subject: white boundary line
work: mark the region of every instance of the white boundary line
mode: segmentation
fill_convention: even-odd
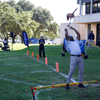
[[[35,85],[35,84],[27,82],[19,81],[11,79],[5,78],[0,77],[0,79],[2,79],[8,81],[14,82],[17,83],[21,83],[29,85]],[[44,90],[39,90],[35,93],[35,97],[37,100],[38,97],[36,96],[40,93],[38,92],[50,90],[52,89],[46,89]],[[44,72],[54,72],[52,71],[34,71],[29,73],[34,73],[41,72],[39,73]],[[59,74],[67,78],[68,78],[68,76],[60,72],[59,73]],[[46,65],[47,66],[51,68],[52,70],[56,71],[56,69],[55,69],[51,66],[50,65]],[[96,86],[100,86],[99,84],[91,84],[89,85]],[[75,81],[75,80],[71,78],[71,81],[75,83],[76,82],[78,81]],[[39,62],[45,65],[46,64],[44,63],[43,62],[39,60],[38,62]],[[33,57],[30,58],[32,58],[37,61],[37,59]],[[21,74],[24,73],[28,73],[26,72],[21,72]],[[7,74],[2,74],[4,75],[0,75],[1,76],[5,75]],[[42,85],[37,85],[38,87]],[[12,73],[7,73],[10,74],[14,74]],[[25,52],[25,54],[26,54],[26,53]]]
[[[35,84],[27,82],[19,81],[11,79],[0,77],[0,79],[13,82],[17,83],[21,83],[29,85],[35,85]],[[52,89],[47,89],[43,90],[45,89],[41,90],[39,90],[35,93],[36,95],[35,96],[36,100],[38,97],[37,96],[41,91],[45,91],[53,89],[51,88]],[[44,72],[48,72],[46,73],[50,72],[54,72],[53,71],[33,71],[28,73],[38,73],[39,72],[39,73]],[[68,78],[68,76],[60,72],[59,73],[59,74],[67,78]],[[51,66],[50,65],[46,65],[47,66],[51,68],[52,70],[56,71],[56,69],[55,69]],[[95,86],[100,86],[99,84],[89,84],[90,85]],[[43,62],[39,60],[38,62],[39,62],[45,65],[46,64],[44,63]],[[78,82],[73,79],[70,80],[75,83],[76,82]],[[32,58],[37,61],[37,59],[33,57],[30,58]],[[26,73],[28,72],[18,72],[22,74],[22,73]],[[16,74],[16,72],[14,73],[7,73],[10,74]],[[2,76],[7,75],[5,74],[1,75],[0,76]],[[38,87],[42,85],[37,85]],[[88,85],[88,84],[85,84],[87,85]],[[19,63],[18,62],[18,64],[19,64]]]
[[[0,79],[13,82],[16,83],[21,83],[29,85],[35,85],[35,84],[27,82],[19,81],[11,79],[5,78],[0,77]],[[42,85],[37,85],[40,86]]]
[[[36,91],[35,95],[35,99],[38,100],[39,100],[38,96],[37,96],[40,92],[50,90],[53,88],[49,89],[47,89],[43,90],[45,89]],[[33,100],[33,99],[32,98],[32,100]]]
[[[33,71],[31,72],[17,72],[4,74],[0,75],[1,76],[3,76],[9,74],[17,74],[30,73],[42,73],[42,72],[46,73],[51,72],[52,73],[54,71]]]
[[[60,72],[59,73],[59,74],[67,78],[68,78],[68,76]],[[50,65],[46,65],[47,66],[54,70],[55,71],[57,70],[55,69],[51,66]],[[43,61],[38,60],[38,63],[39,62],[45,65],[45,63],[41,62]],[[70,80],[75,83],[76,82],[78,82],[73,79]],[[36,58],[32,57],[30,58],[32,58],[37,61],[37,60]]]
[[[39,100],[37,95],[41,92],[43,91],[52,90],[50,89],[46,89],[44,90],[38,90],[35,94],[35,99],[38,100]],[[68,76],[60,72],[59,73],[59,74],[67,78],[68,78]],[[47,66],[51,68],[52,70],[56,71],[56,69],[55,69],[51,66],[50,65],[46,65]],[[75,81],[75,80],[71,78],[71,81],[75,83],[76,82],[78,81]],[[45,65],[45,62],[44,64],[42,61],[38,60],[38,63],[39,62]],[[37,61],[37,60],[36,58],[32,57],[30,58],[32,58]],[[25,54],[27,55],[26,52]]]
[[[44,89],[46,90],[38,90],[35,94],[35,98],[38,100],[37,97],[38,99],[37,95],[42,91],[48,90],[48,89]],[[57,70],[55,69],[51,66],[50,65],[46,65],[46,64],[39,60],[38,61],[39,62],[49,67],[55,71]],[[85,84],[85,86],[89,85],[96,86],[100,86],[99,84]],[[59,73],[59,74],[67,78],[68,78],[68,76],[60,72]],[[78,81],[75,81],[75,80],[71,78],[71,81],[75,83]],[[32,57],[30,58],[32,58],[37,61],[37,60],[36,58]],[[26,52],[25,54],[27,55]],[[49,91],[50,90],[52,89],[49,89]]]
[[[58,73],[67,78],[68,78],[68,76],[60,72],[58,72]],[[50,65],[46,65],[46,66],[47,66],[54,70],[55,71],[57,70],[55,69],[51,66]],[[99,84],[89,84],[90,85],[96,86],[100,86]],[[71,78],[71,81],[75,83],[78,81],[75,81],[75,80]],[[43,64],[45,65],[45,64],[46,63],[43,63],[43,62],[39,60],[38,62],[39,62]],[[37,62],[37,59],[33,57],[30,57],[36,60]],[[86,87],[88,84],[84,84]]]

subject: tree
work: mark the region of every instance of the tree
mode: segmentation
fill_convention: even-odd
[[[26,31],[29,37],[32,37],[34,35],[34,31],[38,28],[36,27],[39,27],[39,23],[38,23],[31,19],[32,17],[32,12],[30,11],[24,11],[16,13],[16,12],[15,8],[11,7],[9,4],[5,3],[4,3],[0,6],[0,10],[1,20],[0,18],[1,23],[0,27],[1,31],[5,37],[5,38],[10,36],[9,35],[8,33],[11,32],[15,33],[14,34],[13,43],[15,38],[17,35],[20,35],[22,39],[22,31]]]
[[[10,2],[8,1],[5,2],[11,6],[11,7],[15,7],[16,5],[16,4],[15,0],[10,0]]]
[[[57,23],[55,22],[53,22],[53,18],[50,13],[51,12],[46,9],[41,8],[43,7],[39,7],[35,8],[33,4],[28,1],[24,0],[21,0],[16,4],[14,0],[9,1],[11,2],[5,2],[1,3],[0,10],[0,16],[1,16],[0,20],[1,24],[0,27],[1,31],[5,37],[9,35],[8,32],[13,32],[14,34],[14,38],[18,35],[20,35],[22,38],[22,31],[26,31],[28,35],[29,38],[33,36],[35,37],[33,38],[39,38],[41,34],[46,35],[46,36],[51,38],[52,39],[57,38],[55,37],[59,37],[59,27]]]
[[[6,33],[8,33],[11,26],[12,25],[15,18],[15,9],[11,7],[10,6],[10,5],[5,2],[1,4],[0,7],[0,18],[1,22],[0,25],[0,29],[6,39],[8,36],[8,34]]]
[[[31,19],[32,17],[32,12],[30,11],[23,11],[22,13],[18,13],[18,16],[17,14],[19,21],[17,22],[21,24],[21,27],[22,31],[26,31],[28,35],[29,39],[30,38],[34,35],[34,31],[38,28],[40,24],[37,22]]]
[[[24,11],[23,10],[19,5],[15,5],[14,8],[15,8],[17,13],[20,12]]]
[[[55,34],[55,38],[59,37],[60,36],[59,31],[59,26],[56,22],[52,22],[54,23],[50,24],[49,29],[51,31]]]
[[[44,34],[48,36],[51,36],[51,38],[55,38],[58,34],[57,31],[58,33],[57,28],[59,27],[57,23],[50,23],[53,21],[53,17],[51,16],[50,11],[46,10],[48,9],[43,9],[40,7],[39,7],[35,9],[33,15],[32,19],[38,22],[39,24],[40,22],[40,25],[37,29],[35,33],[35,37],[39,37],[41,35],[39,34]],[[53,35],[54,34],[56,35]]]
[[[31,2],[24,0],[18,0],[20,1],[16,4],[19,6],[24,10],[22,11],[33,11],[34,9],[34,4],[31,3]]]

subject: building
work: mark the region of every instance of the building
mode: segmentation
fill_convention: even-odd
[[[4,2],[5,1],[9,1],[10,2],[12,0],[0,0],[0,1]]]
[[[81,36],[81,39],[86,39],[87,41],[88,37],[88,33],[89,35],[90,31],[94,31],[93,32],[95,36],[94,42],[96,45],[100,45],[100,0],[77,0],[77,4],[79,4],[80,8],[79,16],[75,16],[73,19],[73,23],[72,26],[74,25],[76,29],[80,32]],[[61,31],[65,29],[62,29],[62,26],[66,23],[62,23],[64,24],[61,24],[61,29],[60,33],[63,34],[64,34],[64,30],[63,32]],[[62,37],[60,42],[62,43],[63,38]]]
[[[38,41],[40,40],[36,39],[29,39],[29,44],[38,44],[39,42]]]
[[[56,38],[53,40],[53,44],[61,45],[60,44],[60,38]]]

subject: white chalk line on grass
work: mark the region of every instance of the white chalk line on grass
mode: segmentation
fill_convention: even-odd
[[[100,86],[100,84],[89,84],[92,86]]]
[[[52,90],[50,89],[46,89],[44,90],[38,90],[35,94],[35,96],[36,100],[39,100],[37,95],[41,92],[43,91]],[[68,76],[60,72],[59,73],[59,74],[67,78],[68,78]],[[56,69],[55,69],[51,66],[50,65],[46,65],[47,66],[51,68],[52,70],[56,71]],[[38,60],[38,63],[39,62],[45,65],[45,62],[44,64],[42,61]],[[76,82],[78,82],[73,79],[70,80],[75,83]],[[37,60],[36,58],[32,57],[33,59],[37,61]]]
[[[38,100],[39,100],[37,95],[41,92],[44,91],[51,90],[52,88],[51,89],[47,89],[43,90],[45,89],[41,90],[38,90],[35,94],[35,99]]]
[[[29,85],[35,85],[37,84],[27,82],[19,81],[11,79],[4,78],[0,77],[0,79],[13,82],[17,83],[21,83]],[[45,91],[50,90],[52,89],[44,89],[46,90],[41,90],[37,91],[35,96],[37,100],[38,100],[37,97],[38,99],[37,95],[42,91]],[[33,71],[28,73],[34,73],[41,72],[39,73],[44,72],[54,72],[52,71]],[[58,73],[67,78],[68,76],[60,72]],[[48,65],[46,66],[48,66],[55,71],[57,70],[52,67],[53,66]],[[93,84],[93,86],[100,86],[100,85],[97,84]],[[42,61],[39,60],[39,62],[45,65]],[[73,81],[75,84],[76,81],[72,79],[70,80]],[[0,76],[4,76],[5,74],[1,75]],[[42,85],[37,85],[39,87]],[[38,59],[32,58],[36,60]],[[13,73],[9,73],[7,74],[11,74]],[[20,72],[23,73],[24,73],[24,72]],[[27,72],[25,72],[25,73],[26,73]]]
[[[68,78],[68,76],[60,72],[59,73],[59,74],[67,78]],[[49,67],[55,71],[56,71],[56,69],[49,65],[46,65],[47,66]],[[45,65],[45,64],[46,63],[41,62],[43,61],[38,60],[38,62],[39,62]],[[73,79],[70,80],[75,83],[76,82],[78,82]],[[35,59],[37,61],[37,59],[33,57],[31,58]]]
[[[0,75],[1,76],[7,75],[10,74],[17,74],[30,73],[42,73],[42,72],[46,73],[51,72],[52,73],[54,71],[32,71],[30,72],[17,72],[4,74]]]
[[[29,85],[35,85],[37,84],[27,82],[19,81],[11,79],[5,78],[0,77],[0,79],[7,81],[10,81],[16,83],[21,83]],[[39,85],[37,86],[42,86],[40,85]]]
[[[4,78],[0,77],[0,79],[7,81],[13,82],[16,83],[22,83],[28,85],[32,85],[30,86],[34,85],[38,85],[36,86],[40,87],[43,85],[39,85],[32,83],[26,82],[14,80],[12,79]],[[36,73],[47,72],[45,73],[50,72],[54,72],[52,71],[33,71],[28,73]],[[10,74],[19,74],[17,72],[15,73],[7,73]],[[3,74],[1,75],[0,76],[3,76],[7,74]],[[27,72],[22,72],[25,73]],[[37,96],[35,97],[37,98]],[[39,99],[35,99],[37,100]],[[37,91],[37,93],[38,93],[38,92]]]
[[[68,78],[68,76],[60,72],[58,73],[67,78]],[[46,65],[47,66],[48,66],[55,71],[57,70],[55,69],[51,66],[50,65]],[[71,81],[75,83],[78,81],[75,81],[75,80],[71,78]],[[45,65],[46,64],[44,63],[43,62],[39,60],[38,62],[39,62]],[[99,84],[89,84],[91,85],[99,86]],[[33,59],[38,60],[36,58],[32,57]],[[86,87],[88,84],[84,84]]]
[[[45,72],[45,73],[52,72],[54,71],[34,71],[32,72],[28,72],[31,73],[38,73],[36,72],[40,73]]]
[[[7,63],[3,64],[0,65],[14,65],[16,64],[17,65],[23,65],[23,63]],[[37,65],[39,64],[28,63],[25,65]]]
[[[37,99],[38,97],[37,96],[41,91],[45,91],[46,90],[47,91],[49,89],[45,89],[45,90],[38,90],[35,94],[36,99],[39,100]],[[59,73],[59,74],[67,78],[68,78],[68,76],[60,72]],[[57,70],[55,69],[51,66],[50,65],[46,65],[47,66],[48,66],[55,71]],[[89,85],[96,86],[100,86],[99,84],[91,84]],[[75,80],[71,78],[71,81],[75,83],[78,81],[75,81]],[[38,62],[39,62],[45,65],[45,62],[44,64],[42,61],[38,60]],[[37,59],[33,57],[30,57],[36,60],[37,61]],[[86,86],[90,84],[84,84]],[[49,90],[51,90],[50,88]],[[26,53],[26,55],[27,55],[27,54]]]

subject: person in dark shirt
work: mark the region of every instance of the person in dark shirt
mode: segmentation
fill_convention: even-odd
[[[41,51],[43,51],[43,56],[45,59],[45,53],[44,49],[45,39],[44,41],[43,36],[41,36],[41,39],[39,41],[39,55],[41,58]]]
[[[11,51],[7,48],[9,48],[8,42],[6,38],[5,38],[3,43],[4,45],[4,47],[2,47],[2,50],[7,51]]]
[[[90,31],[92,32],[88,35],[88,39],[89,43],[88,41],[88,45],[87,49],[90,47],[92,50],[92,43],[91,45],[92,42],[93,43],[94,37],[93,31]],[[91,43],[90,43],[89,42],[91,42]]]
[[[8,45],[8,44],[6,37],[3,43],[4,45]]]

